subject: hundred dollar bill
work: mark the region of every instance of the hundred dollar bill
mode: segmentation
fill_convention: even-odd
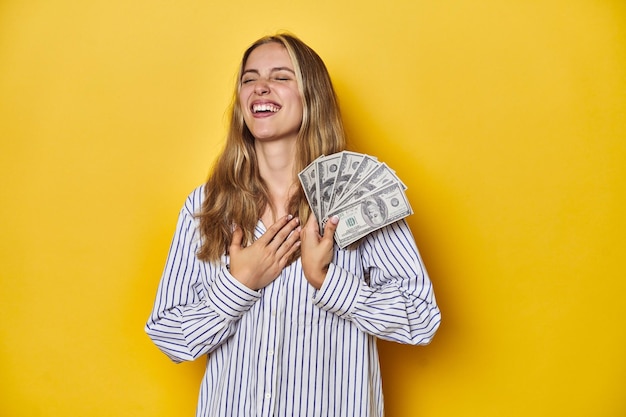
[[[373,157],[368,155],[364,155],[364,157],[359,165],[350,177],[348,181],[344,183],[342,193],[339,195],[337,195],[334,205],[338,202],[342,200],[344,195],[349,195],[350,191],[360,182],[372,171],[380,164],[377,159]]]
[[[341,153],[337,153],[331,155],[316,159],[315,163],[316,165],[317,185],[316,183],[317,189],[319,213],[318,221],[321,226],[323,220],[326,216],[326,213],[329,208],[330,198],[331,200],[332,187],[339,171],[339,163],[341,159]]]
[[[397,183],[401,185],[403,190],[407,188],[396,175],[394,171],[388,167],[386,163],[381,163],[372,171],[346,195],[345,193],[338,202],[335,203],[333,209],[337,209],[344,205],[348,205],[352,202],[362,198],[366,194],[383,187],[392,183]]]
[[[338,216],[339,220],[335,234],[335,240],[341,249],[372,232],[401,219],[413,213],[412,209],[401,185],[395,182],[390,185],[366,195],[363,199],[358,200],[335,211],[330,211],[327,217]]]
[[[343,151],[341,154],[341,158],[339,164],[339,172],[335,179],[332,187],[331,198],[329,204],[329,209],[333,207],[334,203],[343,192],[345,186],[358,167],[365,157],[364,154],[348,151]]]
[[[304,192],[310,207],[317,219],[320,219],[320,214],[318,210],[318,205],[319,201],[317,187],[316,162],[314,161],[298,174],[299,179],[303,187]]]

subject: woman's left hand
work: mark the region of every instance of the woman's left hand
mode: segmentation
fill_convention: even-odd
[[[301,232],[301,261],[305,277],[310,284],[317,289],[320,289],[325,279],[328,268],[333,258],[334,236],[339,220],[335,215],[326,222],[323,238],[319,233],[319,226],[315,217],[312,213]]]

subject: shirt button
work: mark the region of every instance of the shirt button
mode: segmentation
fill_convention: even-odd
[[[270,399],[271,397],[271,393],[266,393],[265,396],[266,399]]]
[[[274,354],[274,351],[270,349],[268,352],[268,355],[271,356]]]
[[[276,310],[272,310],[271,313],[271,314],[274,318],[276,315]]]

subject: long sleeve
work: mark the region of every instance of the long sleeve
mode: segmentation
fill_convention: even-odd
[[[353,269],[345,261],[352,258],[344,255],[342,251],[336,252],[335,260],[329,267],[325,282],[313,300],[318,307],[351,321],[362,330],[379,338],[408,344],[429,344],[440,324],[440,312],[436,302],[431,282],[427,274],[408,225],[402,220],[379,230],[366,237],[356,250],[362,251],[360,256],[365,272],[369,274],[369,279],[363,280],[349,271]]]
[[[154,307],[145,327],[145,331],[155,344],[169,357],[176,362],[194,359],[211,351],[228,339],[236,331],[238,320],[259,299],[260,294],[244,286],[234,279],[221,263],[205,263],[198,260],[196,256],[200,241],[194,211],[201,204],[202,193],[199,187],[190,195],[180,213],[176,229],[156,296]]]

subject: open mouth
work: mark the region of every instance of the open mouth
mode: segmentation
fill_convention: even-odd
[[[280,110],[280,106],[270,103],[262,103],[260,104],[253,104],[252,107],[252,112],[256,114],[261,113],[275,113],[279,111]]]

